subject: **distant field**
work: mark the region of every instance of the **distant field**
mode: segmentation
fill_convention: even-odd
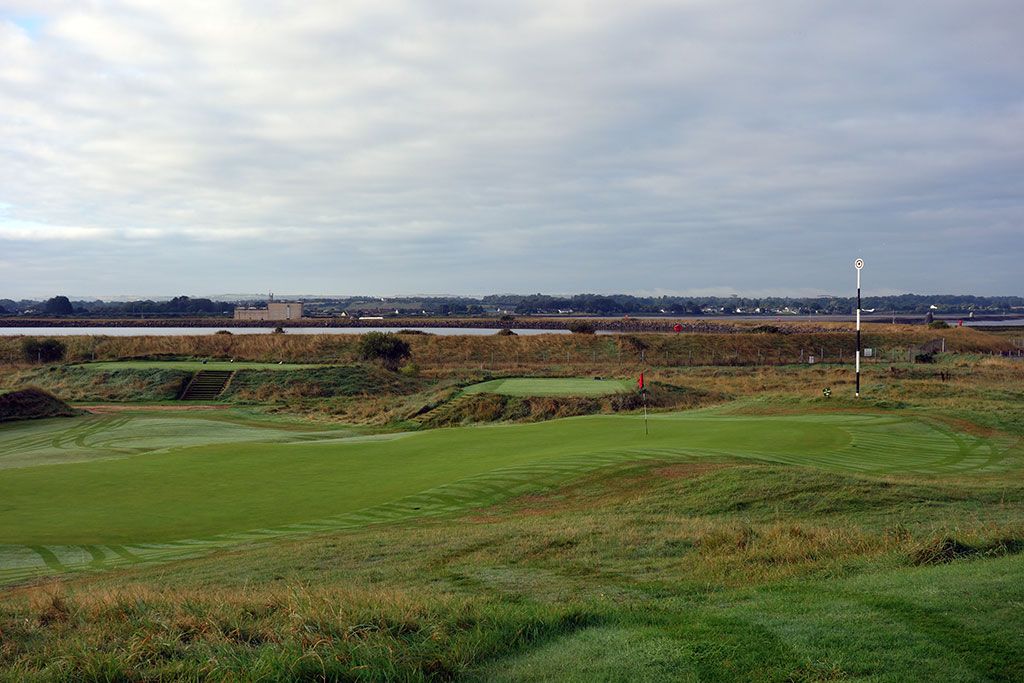
[[[636,387],[635,382],[631,380],[580,378],[509,378],[492,380],[467,387],[463,392],[469,394],[488,393],[512,396],[556,396],[560,397],[577,396],[602,396],[630,391]]]
[[[843,415],[741,417],[702,413],[660,414],[651,418],[650,436],[644,437],[641,418],[634,415],[593,416],[540,423],[450,429],[377,436],[353,436],[351,432],[305,430],[294,426],[231,420],[222,415],[127,413],[110,416],[92,416],[0,427],[0,582],[43,572],[186,555],[226,544],[454,512],[530,491],[542,490],[605,464],[646,458],[694,460],[746,459],[864,473],[910,473],[943,474],[1001,471],[1012,463],[1001,444],[905,418]]]
[[[108,361],[100,362],[85,363],[80,366],[97,370],[112,371],[134,369],[145,369],[178,370],[193,372],[201,370],[291,370],[313,368],[322,366],[315,364],[280,363],[267,363],[243,361],[236,362],[212,361],[205,363],[201,361]]]

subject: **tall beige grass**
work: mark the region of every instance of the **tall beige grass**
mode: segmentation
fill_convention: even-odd
[[[583,369],[720,365],[773,365],[806,362],[811,355],[820,363],[853,363],[855,339],[846,329],[823,333],[760,334],[747,332],[718,334],[573,335],[471,336],[411,335],[405,337],[412,347],[414,361],[427,372],[455,368],[502,369],[564,366],[567,373]],[[92,336],[71,336],[62,338],[68,347],[68,360],[75,362],[140,358],[218,358],[268,362],[355,363],[357,335],[253,335],[151,336],[134,337]],[[924,328],[870,325],[864,335],[864,346],[876,349],[876,361],[907,361],[913,348],[933,339],[944,337],[947,351],[967,353],[996,353],[1015,350],[1009,339],[965,328],[937,331]],[[10,364],[22,362],[19,337],[0,337],[0,361]]]

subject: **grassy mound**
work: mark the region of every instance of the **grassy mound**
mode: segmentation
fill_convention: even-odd
[[[272,403],[299,398],[324,398],[345,396],[409,394],[419,387],[418,381],[368,365],[332,366],[290,365],[214,362],[204,365],[199,362],[118,362],[46,367],[23,370],[6,379],[3,383],[31,384],[76,401],[174,401],[197,370],[234,369],[236,374],[220,399],[230,401]]]
[[[121,369],[80,365],[58,366],[28,369],[13,374],[9,381],[34,385],[74,401],[167,401],[176,399],[193,374],[188,371],[162,368],[128,367]]]
[[[426,427],[440,427],[474,423],[517,421],[531,422],[559,418],[637,410],[643,408],[643,398],[638,392],[630,391],[597,396],[521,395],[486,390],[474,391],[466,390],[463,395],[420,416],[417,420]],[[723,400],[723,395],[689,387],[666,385],[648,385],[647,406],[652,409],[690,409],[713,404]],[[493,382],[485,382],[469,388],[487,387]],[[498,382],[509,382],[513,380],[494,380]]]
[[[415,392],[420,386],[416,380],[369,365],[350,365],[346,366],[328,366],[268,372],[261,370],[239,370],[221,398],[228,400],[250,401],[263,403],[286,399],[344,397],[367,395],[401,395]]]
[[[56,417],[67,417],[76,415],[80,412],[46,391],[36,388],[28,388],[23,390],[0,394],[0,422]]]

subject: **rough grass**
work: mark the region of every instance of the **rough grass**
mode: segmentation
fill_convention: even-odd
[[[168,401],[176,399],[193,374],[186,370],[155,368],[104,369],[78,365],[55,365],[38,368],[23,368],[0,376],[0,387],[14,388],[29,385],[35,385],[71,401]]]
[[[614,413],[641,410],[645,405],[650,409],[688,409],[720,403],[725,399],[722,395],[690,387],[662,384],[649,384],[646,398],[636,391],[615,392],[609,395],[593,397],[583,396],[570,397],[560,396],[519,396],[487,392],[490,382],[474,385],[484,390],[455,394],[445,403],[422,410],[413,416],[419,424],[428,427],[437,427],[508,421],[530,422],[585,415]],[[536,378],[542,384],[545,378]],[[531,386],[525,383],[518,386]]]
[[[245,361],[237,361],[169,360],[139,360],[135,361],[118,361],[96,362],[84,364],[87,369],[111,371],[124,370],[150,370],[155,369],[194,372],[202,370],[229,370],[233,371],[250,370],[277,371],[289,371],[300,370],[319,367],[313,364],[281,363],[265,363]]]
[[[1006,540],[1023,538],[1020,484],[1001,506],[987,502],[999,492],[988,484],[964,493],[954,484],[858,477],[784,467],[652,462],[620,465],[550,493],[528,494],[465,517],[367,529],[285,543],[266,544],[173,564],[141,567],[0,592],[0,677],[15,680],[150,679],[509,680],[844,680],[1019,680],[1024,671],[1018,636],[1024,626],[1024,560]],[[831,490],[838,503],[825,515],[812,497],[790,500],[786,508],[700,509],[709,500],[759,497],[765,491]],[[958,545],[1004,549],[922,565],[920,552],[951,537]]]
[[[211,363],[161,361],[157,362],[119,362],[27,368],[13,372],[0,379],[0,386],[17,387],[34,384],[74,401],[89,402],[106,401],[123,402],[170,401],[176,399],[195,371],[203,369],[234,369],[236,373],[219,400],[240,403],[256,403],[264,405],[291,405],[298,411],[309,410],[308,399],[329,399],[337,397],[407,395],[421,388],[424,382],[364,364],[345,366],[268,365],[243,363]]]
[[[422,386],[422,382],[372,366],[363,364],[348,366],[329,366],[277,371],[272,373],[265,372],[260,369],[241,369],[236,374],[220,399],[260,403],[272,403],[279,400],[380,395],[403,395],[413,393]]]
[[[821,361],[852,363],[855,339],[848,326],[839,326],[833,331],[768,334],[745,332],[709,334],[576,335],[470,336],[406,335],[414,360],[423,370],[434,372],[477,366],[503,371],[562,365],[566,375],[597,374],[631,376],[635,366],[770,365],[793,363],[813,354]],[[304,363],[352,363],[358,360],[359,335],[232,335],[121,337],[63,337],[71,361],[94,361],[171,358]],[[914,326],[870,325],[864,330],[864,345],[878,350],[880,359],[907,361],[908,350],[940,337],[945,338],[947,351],[962,353],[989,353],[1015,350],[1012,340],[967,328],[938,331]],[[0,337],[0,360],[15,364],[21,358],[19,337]],[[573,371],[592,367],[606,370],[598,373]],[[624,372],[608,372],[619,367]]]

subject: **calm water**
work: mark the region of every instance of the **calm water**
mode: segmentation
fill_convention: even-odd
[[[209,335],[225,329],[233,334],[273,334],[273,328],[244,327],[0,327],[0,336],[30,335],[35,336],[184,336]],[[299,327],[286,329],[286,334],[294,335],[325,334],[363,334],[369,332],[396,332],[402,329],[415,330],[442,336],[467,335],[494,335],[499,331],[495,329],[445,327],[427,328],[408,327],[404,328],[368,327],[334,328]],[[569,330],[513,329],[516,334],[523,335],[554,334],[568,334]]]
[[[964,325],[972,327],[1000,326],[1019,327],[1024,327],[1024,319],[1020,318],[1016,319],[1012,319],[999,321],[995,320],[976,320],[964,319]],[[955,322],[947,320],[951,324],[955,324]]]

